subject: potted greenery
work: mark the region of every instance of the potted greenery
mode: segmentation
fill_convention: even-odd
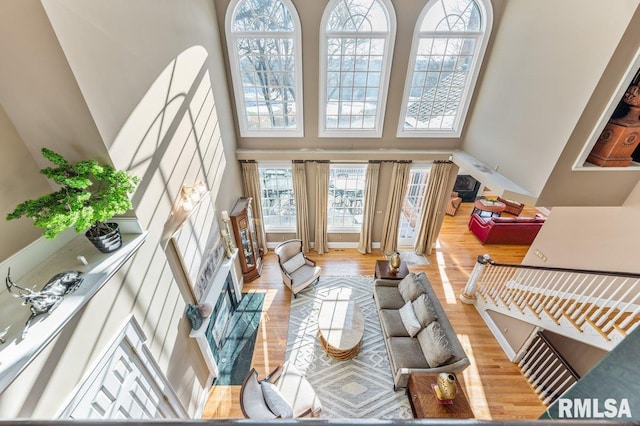
[[[130,175],[123,171],[118,171],[108,165],[101,164],[94,160],[86,160],[71,164],[60,155],[44,147],[41,153],[56,166],[43,169],[39,172],[59,185],[61,189],[32,200],[28,200],[18,205],[13,212],[7,215],[6,220],[16,219],[24,216],[32,218],[36,227],[44,229],[44,238],[53,238],[72,225],[77,233],[85,232],[88,239],[101,251],[107,253],[118,249],[121,245],[121,238],[117,223],[106,222],[115,215],[124,213],[132,207],[128,194],[133,193],[139,181],[138,177]]]

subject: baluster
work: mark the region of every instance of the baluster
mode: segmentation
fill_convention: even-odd
[[[578,306],[571,316],[571,319],[575,321],[578,326],[582,323],[577,320],[579,318],[584,319],[584,316],[586,316],[586,313],[582,313],[589,311],[584,309],[586,305],[589,300],[593,300],[593,296],[606,281],[606,280],[611,277],[603,276],[599,283],[589,295],[584,298],[585,302],[578,309]],[[611,284],[608,285],[604,291],[607,291]]]
[[[547,346],[545,344],[544,349],[540,355],[537,359],[532,365],[532,370],[529,376],[528,375],[528,380],[531,382],[535,381],[537,374],[549,359],[549,353],[552,350]]]
[[[598,279],[598,275],[595,275],[582,293],[583,294],[576,294],[575,299],[573,299],[573,303],[564,311],[568,318],[570,318],[570,317],[577,307],[580,298],[586,295],[589,290],[593,284],[595,284],[596,280]],[[598,287],[601,284],[597,284]]]
[[[475,295],[477,283],[478,279],[486,265],[492,262],[490,257],[487,253],[483,255],[478,257],[476,263],[463,292],[460,296],[460,300],[464,303],[469,304],[474,304],[476,296]]]
[[[540,283],[540,291],[538,292],[538,296],[532,303],[532,308],[537,314],[539,305],[543,303],[552,292],[554,287],[555,273],[550,271],[544,274],[545,276],[544,280]]]
[[[578,324],[582,324],[586,318],[589,314],[589,310],[594,306],[598,308],[594,314],[592,315],[590,319],[595,315],[599,313],[606,304],[607,302],[611,300],[611,296],[604,305],[600,302],[604,299],[603,295],[607,294],[614,285],[619,278],[615,277],[613,279],[605,289],[603,292],[599,293],[599,297],[595,298],[591,305],[590,309],[585,310],[581,316],[577,320]],[[620,287],[618,287],[614,290],[613,295],[615,295]]]
[[[622,315],[624,315],[640,296],[640,291],[637,291],[636,286],[638,283],[637,279],[633,284],[630,285],[628,290],[618,299],[608,312],[607,315],[608,317],[615,309],[619,309],[619,312],[610,320],[606,326],[602,328],[602,331],[606,333],[606,331],[612,328]],[[618,308],[624,301],[627,297],[632,291],[635,291],[635,296],[632,297],[630,301],[627,302],[623,308]],[[596,324],[597,326],[601,326],[604,321],[604,317],[601,317]]]
[[[551,284],[545,296],[539,303],[536,307],[538,313],[543,313],[541,312],[545,309],[545,305],[554,300],[557,296],[562,288],[564,284],[565,278],[565,274],[566,273],[562,272],[559,274],[548,273],[551,277]]]
[[[578,293],[581,286],[587,279],[587,275],[573,274],[571,275],[576,277],[575,278],[560,297],[560,300],[564,300],[564,302],[560,302],[556,304],[551,308],[551,314],[557,319],[561,318],[559,314],[556,318],[555,313],[559,311],[562,312],[571,299],[566,297],[570,291],[574,294]],[[576,287],[575,283],[580,277],[582,275],[583,279]]]
[[[526,308],[528,300],[531,298],[534,293],[538,279],[538,278],[543,272],[537,269],[532,276],[531,281],[525,289],[525,293],[521,297],[521,302],[519,302],[519,306],[524,310]]]
[[[629,317],[628,317],[620,324],[619,328],[628,332],[632,331],[630,330],[626,330],[626,329],[629,325],[640,313],[640,306],[638,306]]]

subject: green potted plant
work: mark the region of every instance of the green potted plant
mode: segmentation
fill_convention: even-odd
[[[72,225],[77,233],[85,232],[88,239],[101,251],[107,253],[118,249],[121,245],[121,237],[117,223],[106,222],[115,215],[124,213],[132,207],[129,194],[133,193],[139,181],[138,177],[130,175],[126,172],[116,170],[108,165],[101,164],[94,160],[86,160],[71,164],[60,155],[44,147],[41,153],[56,166],[43,169],[39,172],[59,185],[61,189],[34,199],[25,201],[18,205],[15,210],[7,215],[6,220],[16,219],[24,216],[32,218],[36,227],[44,229],[44,238],[53,238]]]

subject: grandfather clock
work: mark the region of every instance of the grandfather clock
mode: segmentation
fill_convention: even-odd
[[[253,215],[252,216],[251,198],[240,198],[234,207],[230,215],[230,218],[235,238],[236,244],[239,250],[239,258],[243,275],[244,282],[250,282],[257,278],[261,275],[262,267],[262,260],[258,248],[257,239]]]
[[[601,134],[588,157],[587,161],[598,166],[609,167],[626,167],[630,165],[633,160],[632,156],[636,148],[640,142],[640,83],[629,87],[622,100],[628,107],[628,111],[626,115],[620,118],[614,118],[610,119]]]

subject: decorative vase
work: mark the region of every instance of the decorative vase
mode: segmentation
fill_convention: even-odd
[[[441,373],[438,375],[436,391],[439,400],[451,400],[455,399],[457,391],[456,380],[454,375],[450,373]]]
[[[393,271],[398,271],[399,268],[401,263],[400,253],[396,251],[391,255],[390,260],[390,266]]]
[[[93,244],[98,250],[104,253],[109,253],[114,251],[120,248],[122,244],[121,235],[118,224],[116,223],[109,222],[105,224],[112,230],[108,233],[103,235],[95,236],[91,236],[91,230],[87,231],[85,235]]]

